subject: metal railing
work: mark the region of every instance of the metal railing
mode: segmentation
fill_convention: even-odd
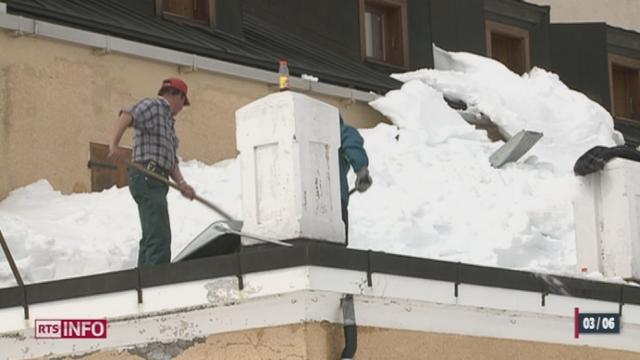
[[[7,259],[9,263],[11,270],[18,285],[22,292],[23,296],[24,319],[29,319],[29,310],[28,305],[26,288],[22,278],[14,260],[7,243],[0,229],[0,244]]]

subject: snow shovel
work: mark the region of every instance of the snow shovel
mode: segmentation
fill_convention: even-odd
[[[522,130],[515,135],[509,138],[505,144],[503,145],[491,155],[489,159],[492,166],[496,168],[500,168],[507,163],[516,161],[520,158],[536,144],[543,135],[544,133],[527,130]]]
[[[213,224],[213,228],[221,233],[225,233],[232,234],[264,242],[266,242],[283,246],[291,247],[293,245],[279,240],[265,238],[257,235],[239,231],[239,230],[235,229],[227,222],[219,222]]]
[[[227,233],[242,236],[264,242],[290,247],[292,244],[277,240],[264,238],[254,234],[245,233],[234,229],[226,223],[220,223],[215,225],[216,230],[222,233]],[[140,171],[147,175],[152,177],[157,180],[162,182],[175,189],[180,190],[179,185],[170,180],[159,175],[149,170],[137,163],[127,161],[128,166]],[[193,198],[216,212],[227,220],[232,221],[239,222],[235,220],[227,213],[211,202],[197,195]]]
[[[246,234],[241,232],[243,224],[241,221],[229,220],[217,220],[208,226],[182,249],[171,261],[176,262],[213,256],[225,255],[241,251],[241,242],[237,235],[248,237],[266,242],[274,243],[278,245],[287,246],[291,246],[291,244],[275,240],[260,238],[252,234]],[[226,235],[234,235],[232,236],[224,236]]]

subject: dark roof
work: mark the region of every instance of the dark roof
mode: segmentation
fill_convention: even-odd
[[[8,12],[85,30],[217,59],[276,72],[279,58],[288,59],[291,74],[299,76],[305,73],[318,77],[320,81],[367,91],[375,91],[381,93],[400,87],[400,83],[383,73],[370,68],[359,61],[328,51],[247,14],[243,16],[244,39],[209,27],[162,19],[129,6],[127,2],[103,0],[8,0],[7,5]]]
[[[323,81],[348,87],[354,87],[364,90],[372,90],[383,92],[400,87],[401,83],[382,72],[374,70],[360,62],[332,53],[326,49],[304,40],[289,32],[283,31],[278,28],[251,15],[244,14],[244,28],[245,36],[248,41],[261,47],[268,49],[280,57],[288,59],[290,66],[300,74],[306,72],[310,75],[318,77]]]
[[[367,251],[348,249],[343,246],[309,240],[295,240],[292,247],[264,245],[243,248],[240,252],[163,265],[151,266],[108,273],[26,285],[24,290],[18,287],[0,289],[0,309],[25,305],[23,301],[25,294],[28,304],[33,304],[129,290],[138,290],[141,300],[143,288],[237,275],[241,288],[244,274],[303,266],[314,266],[359,271],[366,275],[370,286],[373,273],[386,274],[450,282],[452,294],[458,296],[465,288],[459,289],[458,284],[468,284],[498,288],[536,292],[540,294],[541,306],[545,306],[545,299],[548,294],[600,300],[619,303],[640,305],[640,287],[522,271],[473,265]]]
[[[625,144],[634,148],[640,146],[640,127],[636,124],[637,120],[629,120],[622,118],[616,117],[614,123],[615,129],[621,132],[624,136]]]

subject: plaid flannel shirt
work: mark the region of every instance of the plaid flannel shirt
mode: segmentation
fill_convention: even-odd
[[[130,108],[121,110],[131,114],[132,118],[132,127],[134,128],[133,149],[132,157],[134,162],[154,161],[161,167],[168,171],[172,170],[174,165],[178,163],[177,152],[179,141],[175,131],[175,121],[168,103],[164,98],[160,97],[154,99],[148,98],[142,100]]]

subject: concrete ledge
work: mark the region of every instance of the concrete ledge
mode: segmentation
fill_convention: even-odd
[[[244,290],[238,290],[236,277],[225,277],[154,287],[145,291],[145,303],[139,306],[133,291],[38,304],[30,310],[34,319],[107,318],[109,323],[107,340],[35,340],[33,323],[21,321],[22,307],[4,309],[0,313],[2,359],[79,354],[108,349],[119,349],[143,344],[203,338],[216,334],[318,322],[342,323],[340,300],[345,293],[354,294],[357,326],[434,333],[441,333],[592,347],[640,352],[640,305],[623,306],[622,333],[617,335],[585,335],[574,339],[574,308],[579,307],[582,312],[617,312],[618,303],[563,296],[549,296],[544,307],[540,302],[540,295],[534,292],[462,284],[456,297],[451,283],[383,274],[373,274],[372,287],[367,286],[367,275],[357,271],[310,266],[292,268],[246,274]]]

